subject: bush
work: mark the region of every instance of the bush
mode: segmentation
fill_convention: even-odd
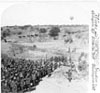
[[[46,33],[48,31],[44,28],[41,28],[40,31],[40,33]]]
[[[55,37],[58,36],[58,35],[60,31],[61,30],[57,27],[53,27],[50,31],[49,34],[51,37]]]
[[[9,35],[11,34],[9,29],[6,29],[6,30],[2,32],[2,36],[3,38],[7,36],[11,36]]]
[[[18,35],[21,35],[22,33],[23,32],[18,32]]]

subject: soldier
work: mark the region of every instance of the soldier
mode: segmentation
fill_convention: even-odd
[[[57,69],[57,62],[55,62],[54,66],[54,70]]]
[[[25,80],[25,91],[29,90],[30,88],[30,78],[28,76]]]
[[[43,78],[44,74],[44,70],[42,66],[41,68],[41,78]]]
[[[38,84],[40,77],[39,69],[37,69],[36,72],[36,84]]]
[[[23,77],[23,73],[21,71],[19,74],[20,79],[24,78]]]
[[[20,83],[21,89],[22,92],[24,90],[25,80],[23,78]]]
[[[43,76],[43,77],[47,74],[45,72],[45,68],[44,66],[42,70]]]
[[[53,65],[52,61],[50,65],[51,71],[52,73],[53,71]]]
[[[44,76],[48,75],[47,74],[47,66],[44,66]]]
[[[36,74],[35,70],[32,71],[31,80],[32,78],[31,82],[31,86],[35,86],[36,82]]]
[[[7,81],[2,81],[1,84],[1,89],[2,93],[9,93],[10,92],[10,88],[7,83]]]
[[[12,91],[13,93],[17,93],[17,87],[16,83],[12,80],[10,84],[11,84]]]
[[[21,84],[21,81],[19,80],[16,81],[17,88],[17,92],[22,91],[21,86],[20,82]]]
[[[47,70],[48,76],[49,78],[51,75],[51,70],[50,65]]]

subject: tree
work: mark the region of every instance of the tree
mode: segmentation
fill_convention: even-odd
[[[53,27],[50,31],[49,34],[51,37],[55,37],[58,36],[58,35],[60,31],[61,30],[57,27]]]
[[[6,29],[6,30],[2,32],[2,36],[3,38],[10,35],[11,34],[9,29]]]
[[[45,28],[41,28],[40,31],[40,33],[46,33],[46,29]]]
[[[23,32],[18,32],[18,35],[21,35],[22,33]]]

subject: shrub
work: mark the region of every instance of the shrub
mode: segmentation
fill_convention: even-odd
[[[58,35],[60,31],[61,30],[57,27],[53,27],[50,31],[49,34],[51,37],[55,37],[58,36]]]
[[[10,36],[10,34],[11,34],[9,29],[6,29],[6,30],[2,32],[2,37]]]
[[[40,31],[40,33],[46,33],[48,31],[44,28],[41,28]]]

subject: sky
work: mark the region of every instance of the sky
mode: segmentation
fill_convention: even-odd
[[[37,3],[19,3],[12,5],[4,10],[1,16],[1,25],[4,26],[22,25],[50,25],[48,24],[55,25],[60,25],[67,24],[65,25],[70,24],[68,25],[73,24],[88,24],[90,16],[91,13],[90,13],[89,9],[87,9],[88,4],[74,3],[72,3],[68,2],[70,3],[52,2],[48,2],[44,3],[46,2],[39,3],[35,2]]]

